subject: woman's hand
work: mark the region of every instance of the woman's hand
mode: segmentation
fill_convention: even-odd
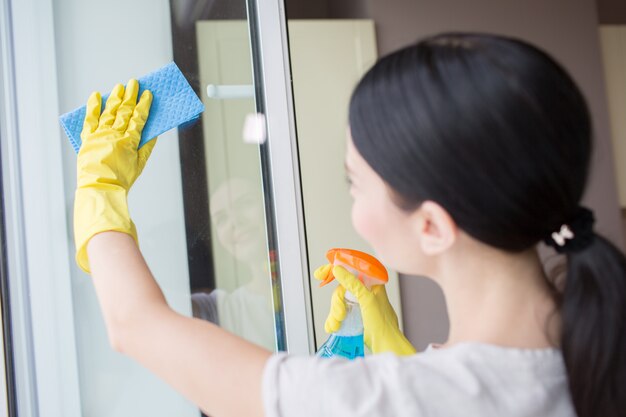
[[[331,299],[331,308],[325,324],[325,331],[329,333],[338,331],[346,314],[346,308],[344,299],[345,291],[349,291],[357,298],[361,311],[364,328],[364,342],[373,353],[392,352],[399,355],[409,355],[415,353],[415,349],[401,332],[398,325],[397,315],[389,302],[384,285],[374,285],[370,290],[352,274],[342,267],[328,264],[319,268],[313,273],[317,279],[322,280],[332,273],[341,285],[336,288]]]
[[[139,86],[137,80],[131,79],[126,88],[120,84],[116,85],[108,99],[101,116],[101,97],[99,92],[92,93],[88,100],[85,120],[81,134],[82,143],[77,160],[77,186],[74,209],[74,232],[77,251],[76,260],[81,269],[89,274],[90,270],[86,249],[87,244],[93,235],[105,231],[117,231],[129,234],[138,242],[135,225],[130,218],[127,205],[127,193],[142,171],[157,140],[151,140],[138,150],[142,130],[148,118],[152,97],[151,92],[146,89],[137,103]]]

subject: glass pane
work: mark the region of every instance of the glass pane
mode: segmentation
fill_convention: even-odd
[[[209,206],[214,274],[214,285],[194,288],[192,298],[195,315],[211,320],[215,317],[224,328],[273,351],[279,342],[274,333],[274,312],[270,278],[273,260],[268,255],[267,238],[259,147],[264,132],[257,132],[257,122],[262,122],[264,116],[256,113],[259,106],[255,104],[248,26],[245,20],[197,20],[196,29],[200,85],[206,90],[206,110],[203,116],[204,145],[208,180]],[[197,230],[193,241],[199,240],[202,230]]]
[[[172,307],[179,312],[215,322],[232,332],[271,350],[284,346],[278,281],[274,265],[276,254],[268,247],[268,208],[272,205],[265,198],[262,159],[262,109],[255,96],[252,55],[245,0],[201,1],[175,0],[102,1],[92,0],[53,0],[60,111],[66,112],[84,104],[90,92],[96,89],[106,94],[117,83],[140,77],[174,60],[207,108],[199,120],[161,136],[143,173],[129,194],[130,209],[138,230],[142,252]],[[197,408],[140,366],[110,348],[91,281],[72,262],[72,293],[82,415],[87,416],[199,416]],[[68,142],[63,154],[68,224],[72,224],[71,218],[75,183],[75,154]],[[207,94],[208,85],[214,85],[212,97]],[[73,252],[72,232],[67,234]],[[227,86],[236,85],[235,95]]]
[[[299,0],[286,0],[290,53],[300,166],[308,254],[311,270],[327,262],[325,256],[327,250],[334,247],[347,247],[374,254],[371,247],[357,235],[351,224],[351,200],[345,177],[344,164],[349,101],[352,90],[360,78],[375,61],[377,57],[375,25],[372,19],[363,19],[362,2],[346,2],[316,3]],[[334,284],[321,288],[311,274],[311,290],[316,346],[320,347],[328,337],[324,330],[324,323],[328,313]],[[387,289],[390,300],[401,318],[398,276],[390,270],[390,278]],[[332,204],[327,203],[332,195]],[[323,160],[323,169],[319,168]]]

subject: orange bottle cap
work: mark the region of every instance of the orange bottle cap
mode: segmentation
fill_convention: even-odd
[[[341,248],[334,248],[327,251],[326,256],[329,262],[334,265],[337,264],[345,266],[356,275],[358,279],[366,285],[372,284],[372,280],[376,281],[381,284],[388,283],[388,274],[386,268],[374,257],[366,253],[357,250]],[[336,279],[332,273],[332,271],[320,285],[320,287],[324,286]]]

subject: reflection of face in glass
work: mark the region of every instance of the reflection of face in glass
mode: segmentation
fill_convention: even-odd
[[[220,184],[210,198],[210,211],[214,233],[221,246],[238,262],[232,263],[232,259],[226,259],[224,263],[228,268],[217,269],[217,288],[208,293],[200,292],[192,294],[192,306],[194,316],[216,323],[229,331],[250,341],[271,350],[275,350],[276,340],[274,330],[274,312],[271,274],[268,264],[268,253],[265,230],[265,221],[262,192],[261,187],[246,179],[232,178]]]
[[[241,179],[233,178],[222,183],[211,197],[210,204],[210,210],[212,221],[218,238],[223,247],[238,260],[247,263],[253,262],[260,256],[265,256],[264,214],[260,192],[254,188],[250,182]]]

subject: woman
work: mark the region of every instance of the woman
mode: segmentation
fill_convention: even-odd
[[[591,149],[591,124],[584,98],[567,73],[545,53],[519,40],[492,35],[451,33],[430,37],[381,59],[361,80],[350,102],[350,129],[346,161],[353,199],[352,221],[356,230],[370,243],[383,263],[399,272],[430,277],[444,289],[451,327],[447,343],[415,355],[397,327],[383,291],[368,292],[346,270],[324,266],[315,273],[320,277],[332,272],[343,286],[359,296],[367,339],[374,352],[392,352],[352,362],[272,354],[203,321],[182,316],[169,309],[138,249],[134,227],[128,215],[126,193],[142,169],[154,143],[134,151],[151,102],[148,92],[136,104],[137,82],[115,88],[101,117],[98,93],[90,96],[78,166],[75,220],[78,264],[91,271],[113,347],[135,358],[213,416],[326,416],[387,415],[391,416],[448,415],[481,416],[623,416],[626,409],[626,261],[623,254],[593,230],[593,213],[579,205],[588,175]],[[542,240],[567,257],[567,275],[562,285],[554,285],[545,278],[535,247]],[[341,319],[341,290],[337,292],[327,326],[332,329]]]

